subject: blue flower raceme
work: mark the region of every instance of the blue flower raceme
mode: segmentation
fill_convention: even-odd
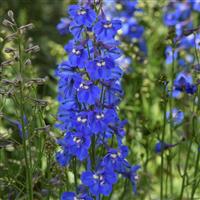
[[[85,190],[78,191],[79,186],[75,185],[75,192],[64,192],[61,197],[62,200],[83,199],[85,200],[96,199],[100,196],[108,196],[112,191],[113,186],[117,181],[119,175],[130,180],[134,186],[135,192],[136,180],[136,173],[139,168],[135,169],[127,160],[128,154],[128,148],[123,143],[125,121],[121,121],[117,112],[117,107],[120,102],[123,95],[123,91],[121,87],[121,78],[123,74],[123,66],[119,66],[117,60],[121,55],[120,49],[118,48],[119,44],[115,37],[118,31],[121,27],[121,20],[108,20],[103,11],[102,5],[94,5],[89,1],[80,5],[73,5],[69,6],[68,12],[71,19],[69,30],[72,34],[73,38],[64,48],[69,58],[61,62],[56,70],[56,74],[59,79],[58,86],[58,99],[59,103],[58,116],[58,124],[56,125],[63,133],[63,137],[57,140],[60,149],[56,155],[56,161],[63,167],[72,167],[74,171],[77,167],[81,167],[74,172],[74,177],[80,177]],[[75,167],[73,163],[77,163]],[[85,166],[85,171],[82,170]]]
[[[144,37],[144,27],[140,25],[137,18],[135,17],[136,13],[143,13],[142,9],[138,8],[138,2],[137,0],[129,1],[127,0],[123,1],[117,0],[114,0],[110,1],[104,1],[105,7],[111,18],[114,16],[117,19],[122,21],[122,25],[121,30],[119,36],[121,41],[125,43],[122,44],[126,45],[128,44],[124,50],[126,54],[126,57],[121,57],[121,61],[122,60],[128,64],[123,66],[123,70],[128,72],[130,67],[130,63],[127,63],[127,59],[129,59],[134,62],[137,60],[137,61],[142,62],[144,61],[147,54],[147,48],[146,43]],[[133,52],[128,51],[125,49],[130,49],[132,45],[138,49],[134,52],[136,59],[133,59]]]

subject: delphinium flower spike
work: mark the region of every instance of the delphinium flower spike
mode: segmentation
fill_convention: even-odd
[[[125,122],[120,120],[117,111],[117,107],[121,100],[123,93],[120,82],[123,72],[120,67],[116,63],[116,59],[120,57],[119,42],[115,40],[116,33],[121,27],[121,20],[108,20],[103,12],[102,4],[96,5],[89,1],[86,2],[78,5],[71,5],[68,9],[69,16],[72,20],[69,25],[69,30],[74,37],[65,47],[65,49],[68,55],[68,59],[59,64],[56,74],[59,78],[58,93],[59,108],[58,113],[59,124],[56,126],[64,132],[64,137],[58,140],[61,150],[56,155],[57,160],[62,167],[71,166],[75,159],[80,165],[85,166],[85,171],[81,172],[76,170],[74,176],[79,177],[82,184],[76,187],[74,192],[63,192],[61,199],[65,200],[84,199],[92,199],[110,195],[113,186],[117,181],[119,173],[124,177],[129,179],[133,185],[134,191],[136,191],[136,173],[140,166],[132,166],[126,159],[128,155],[128,148],[124,146],[122,140],[125,134],[124,128]]]

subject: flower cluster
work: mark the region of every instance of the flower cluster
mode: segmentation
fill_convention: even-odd
[[[101,5],[97,6],[89,1],[83,4],[69,6],[68,11],[69,15],[72,20],[69,25],[69,30],[74,38],[64,48],[68,55],[68,59],[59,64],[56,74],[59,78],[59,90],[58,99],[59,103],[58,118],[60,123],[56,126],[64,132],[64,137],[57,141],[62,150],[56,154],[56,158],[61,166],[71,166],[74,160],[85,166],[85,170],[81,173],[77,169],[82,183],[76,188],[76,192],[64,192],[61,199],[66,200],[80,199],[89,200],[95,198],[99,198],[100,195],[108,196],[112,190],[112,186],[117,182],[118,174],[128,179],[132,182],[134,191],[135,189],[137,177],[136,173],[140,166],[131,166],[126,159],[128,155],[128,148],[122,144],[122,140],[125,134],[124,127],[126,122],[120,120],[116,110],[123,94],[120,82],[123,72],[120,67],[116,64],[116,59],[122,56],[118,47],[119,42],[115,40],[116,33],[120,29],[122,25],[120,20],[108,20],[104,14]]]
[[[196,11],[199,12],[200,4],[194,1],[186,0],[188,1],[170,1],[164,10],[164,17],[163,15],[164,24],[170,28],[170,30],[175,30],[169,33],[169,38],[171,38],[173,42],[172,46],[167,46],[165,51],[166,57],[166,64],[172,64],[176,62],[180,67],[178,69],[179,73],[178,73],[173,81],[173,86],[171,96],[176,99],[181,98],[182,94],[187,94],[192,95],[196,93],[197,89],[197,85],[193,82],[193,78],[191,74],[191,68],[187,67],[192,65],[195,66],[197,61],[193,55],[193,49],[199,49],[199,42],[200,34],[196,33],[193,27],[192,11]],[[179,111],[173,124],[180,124],[184,117],[183,112]],[[177,109],[175,108],[173,112],[177,113]]]
[[[129,44],[129,46],[124,48],[124,50],[127,56],[125,57],[121,57],[119,60],[120,63],[124,63],[127,65],[124,67],[126,70],[133,61],[140,62],[144,61],[144,57],[145,58],[147,54],[147,50],[146,43],[144,37],[144,27],[140,25],[136,17],[137,12],[138,13],[142,13],[142,9],[138,8],[138,0],[128,1],[112,0],[114,1],[105,1],[105,7],[112,17],[113,16],[122,21],[122,25],[121,32],[119,35],[120,36],[120,40],[124,42],[124,44],[122,45]],[[131,47],[131,53],[130,55],[130,51],[126,51],[126,49],[130,49]]]
[[[193,18],[192,11],[196,11],[199,12],[200,4],[196,2],[188,0],[184,1],[170,0],[167,5],[164,9],[163,22],[169,29],[168,37],[171,41],[171,45],[168,45],[165,50],[166,60],[166,65],[172,65],[172,73],[176,72],[175,71],[175,64],[177,67],[178,74],[171,74],[172,78],[172,86],[169,93],[170,98],[180,99],[184,94],[190,95],[194,95],[197,91],[197,86],[194,82],[191,72],[191,68],[189,66],[193,65],[193,66],[197,65],[194,54],[194,49],[199,49],[198,41],[200,37],[200,34],[196,33],[196,29],[193,28]],[[182,123],[184,119],[184,113],[178,108],[172,108],[172,103],[170,106],[170,111],[166,113],[166,117],[168,122],[174,127],[176,127]],[[155,148],[157,152],[161,152],[169,148],[174,147],[174,145],[165,143],[162,141],[158,142]],[[163,143],[164,145],[160,145]]]
[[[183,75],[186,82],[188,82],[190,88],[191,87],[192,87],[192,84],[191,79],[189,74],[188,73],[189,71],[188,66],[194,64],[195,64],[195,58],[194,58],[192,50],[195,48],[199,49],[199,44],[200,34],[195,33],[196,28],[195,30],[193,27],[193,19],[192,12],[193,10],[199,12],[200,4],[194,1],[189,0],[183,1],[179,1],[175,0],[177,1],[170,1],[166,7],[165,6],[163,20],[165,25],[171,29],[169,30],[173,30],[175,31],[170,31],[169,36],[169,38],[173,39],[175,45],[171,46],[167,46],[165,51],[166,59],[166,64],[172,64],[173,60],[177,60],[178,64],[178,65],[182,67],[184,72],[188,74],[184,76],[183,73],[179,74],[176,79],[178,79]],[[195,93],[195,88],[192,88],[189,90],[185,90],[185,92],[191,94],[191,89]]]

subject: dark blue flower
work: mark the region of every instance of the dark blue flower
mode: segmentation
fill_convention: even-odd
[[[63,152],[57,152],[56,155],[56,159],[58,163],[62,166],[63,166],[63,167],[68,165],[71,159],[71,158],[70,154]]]
[[[110,167],[119,172],[123,172],[125,171],[127,166],[129,165],[127,161],[125,159],[128,155],[128,147],[126,146],[122,146],[118,149],[109,149],[107,154],[106,155],[103,160],[103,164],[108,167]]]
[[[96,15],[95,11],[88,6],[85,6],[83,7],[79,5],[72,5],[70,6],[69,7],[68,12],[71,18],[75,20],[74,21],[78,24],[76,25],[84,25],[88,27],[90,27],[92,24],[96,19]]]
[[[76,86],[78,101],[81,103],[83,103],[91,105],[95,104],[96,102],[100,100],[100,96],[101,92],[98,86],[94,85],[92,81],[83,81],[81,82],[77,82],[75,88]]]
[[[106,40],[113,39],[117,32],[121,27],[121,21],[119,20],[110,20],[112,21],[108,20],[102,19],[98,21],[94,26],[94,32],[97,38],[101,40]]]
[[[83,68],[85,65],[88,58],[88,54],[86,49],[85,49],[83,45],[77,45],[72,41],[68,43],[65,47],[65,49],[69,55],[69,63],[74,66],[79,66],[77,67]]]
[[[91,142],[90,139],[90,135],[86,132],[83,130],[82,130],[78,132],[70,132],[66,133],[66,134],[63,140],[64,145],[66,145],[66,147],[69,153],[75,156],[80,160],[82,161],[83,160],[88,156],[88,150],[90,146]]]
[[[174,97],[178,97],[178,94],[179,96],[181,92],[186,92],[188,94],[193,94],[197,91],[197,87],[194,83],[193,85],[193,80],[191,75],[185,72],[180,72],[177,76],[175,80],[174,81],[174,86],[173,95]]]
[[[118,119],[118,117],[116,111],[113,109],[104,109],[106,110],[99,109],[95,109],[95,110],[91,112],[89,118],[90,116],[90,126],[91,130],[95,133],[103,133],[108,130],[109,126],[110,125],[115,123]]]
[[[94,60],[89,62],[89,63],[86,68],[92,80],[96,80],[100,79],[107,80],[112,78],[111,73],[111,69],[115,67],[115,63],[114,62],[111,58],[105,57],[106,58],[100,57],[99,57]]]
[[[81,180],[83,184],[89,187],[90,191],[93,195],[97,196],[100,194],[107,196],[111,193],[112,189],[112,185],[116,183],[117,182],[117,178],[116,174],[112,171],[113,170],[108,168],[104,168],[95,172],[87,171],[83,172],[81,176]]]
[[[137,172],[141,167],[140,165],[136,165],[134,166],[130,166],[130,167],[127,171],[122,173],[123,176],[127,178],[131,181],[134,193],[138,192],[137,191],[136,185],[138,180],[138,177]]]

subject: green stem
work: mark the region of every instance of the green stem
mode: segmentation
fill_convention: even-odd
[[[192,188],[191,196],[191,200],[195,199],[194,198],[194,195],[197,188],[197,179],[196,181],[197,174],[199,170],[199,166],[200,156],[200,151],[198,151],[197,156],[196,163],[195,163],[194,178],[194,182]]]
[[[194,182],[192,186],[191,196],[191,200],[195,198],[194,197],[198,184],[196,177],[197,177],[197,174],[199,170],[200,153],[199,149],[197,155],[197,156],[195,164],[194,175]],[[195,53],[198,65],[199,67],[200,61],[199,63],[199,58],[197,50],[196,39],[196,33],[194,34],[195,46]],[[198,97],[197,108],[196,113],[198,113],[199,109],[199,88],[197,91],[197,99]],[[198,142],[197,145],[199,145]]]
[[[192,144],[192,140],[190,140],[190,141],[187,153],[185,167],[184,168],[184,172],[182,178],[182,182],[181,191],[179,199],[182,200],[183,198],[184,191],[185,187],[186,176],[189,162],[189,159],[191,151]]]
[[[74,158],[73,167],[74,179],[75,187],[75,191],[77,191],[77,185],[78,187],[77,178],[77,164],[76,160],[77,162],[76,158]]]
[[[172,63],[171,80],[171,95],[169,100],[170,112],[170,144],[173,144],[173,123],[172,114],[173,100],[172,96],[173,86],[174,77],[175,65],[174,50],[175,46],[173,43],[172,58]],[[169,166],[170,176],[169,174],[170,178],[170,193],[173,197],[173,177],[172,173],[173,174],[171,155],[172,153],[170,149],[169,152]]]
[[[161,170],[160,185],[160,200],[163,200],[163,190],[164,174],[164,151],[162,151],[161,154]],[[164,106],[163,121],[164,121],[162,134],[161,138],[161,142],[164,142],[165,135],[166,119],[166,111],[167,107],[166,94],[165,95],[164,98]],[[165,87],[165,94],[166,93],[166,89]]]
[[[29,199],[29,200],[33,200],[33,193],[32,182],[32,178],[31,167],[29,161],[30,163],[28,156],[28,151],[26,141],[26,133],[24,121],[24,114],[25,116],[24,107],[24,103],[23,86],[23,75],[22,70],[23,66],[22,61],[22,55],[21,42],[21,38],[19,34],[18,48],[19,52],[19,71],[21,80],[20,83],[20,116],[22,128],[22,133],[23,139],[22,137],[23,144],[23,148],[25,161],[26,179],[27,187],[27,191]],[[30,154],[30,149],[29,152]]]

